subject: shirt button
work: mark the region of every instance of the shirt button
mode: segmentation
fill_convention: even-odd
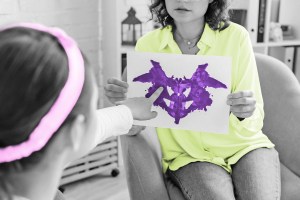
[[[209,152],[209,148],[204,147],[204,151],[205,151]]]

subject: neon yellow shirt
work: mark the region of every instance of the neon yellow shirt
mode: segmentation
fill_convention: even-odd
[[[244,90],[252,90],[256,99],[256,109],[251,117],[241,121],[234,115],[230,114],[229,134],[220,134],[182,130],[178,130],[163,128],[156,128],[158,136],[161,145],[163,170],[164,172],[168,169],[175,170],[192,162],[201,161],[210,162],[221,166],[231,173],[231,165],[236,163],[242,156],[255,149],[263,147],[270,148],[275,146],[262,132],[264,114],[263,107],[263,102],[257,68],[251,44],[247,30],[235,23],[230,23],[229,27],[222,31],[214,31],[206,24],[202,35],[197,45],[200,50],[196,55],[230,56],[232,59],[232,68],[231,93]],[[169,26],[163,29],[158,29],[148,33],[138,40],[136,47],[136,51],[143,52],[170,53],[183,54],[173,38],[172,27]]]

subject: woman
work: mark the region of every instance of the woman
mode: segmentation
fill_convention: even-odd
[[[156,16],[162,27],[147,34],[138,40],[135,51],[199,55],[224,56],[230,56],[232,60],[231,94],[227,97],[227,104],[231,107],[229,133],[224,135],[202,132],[177,130],[162,128],[157,128],[158,137],[161,145],[163,170],[167,178],[171,179],[181,190],[185,199],[226,200],[241,199],[245,200],[252,199],[269,200],[280,199],[280,174],[278,153],[274,148],[274,144],[261,132],[264,116],[262,95],[254,56],[248,33],[244,28],[228,20],[228,0],[154,0],[150,7],[152,14]],[[106,94],[113,103],[116,97],[119,100],[125,98],[126,94],[121,86],[122,81],[111,79],[106,86]],[[180,197],[175,197],[169,194],[172,200]],[[142,128],[134,128],[139,131]]]

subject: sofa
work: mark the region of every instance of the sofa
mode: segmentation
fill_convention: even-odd
[[[263,131],[276,146],[275,147],[279,153],[281,165],[281,200],[300,200],[300,84],[290,69],[282,62],[272,57],[261,54],[256,54],[255,56],[258,68],[264,102],[265,115]],[[181,196],[181,191],[170,182],[172,181],[165,179],[162,173],[160,145],[154,128],[148,127],[135,136],[121,136],[121,142],[124,164],[130,196],[132,200],[166,200],[170,199],[174,200],[173,196]]]

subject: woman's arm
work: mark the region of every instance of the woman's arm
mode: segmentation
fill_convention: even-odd
[[[263,107],[263,101],[260,84],[256,63],[250,39],[248,33],[244,31],[241,38],[240,49],[237,61],[238,66],[236,75],[233,85],[233,94],[231,94],[231,102],[227,102],[230,105],[235,105],[233,110],[231,106],[232,113],[230,117],[240,130],[240,132],[250,136],[257,133],[262,129],[263,125],[264,114]],[[245,118],[243,121],[237,118]]]

